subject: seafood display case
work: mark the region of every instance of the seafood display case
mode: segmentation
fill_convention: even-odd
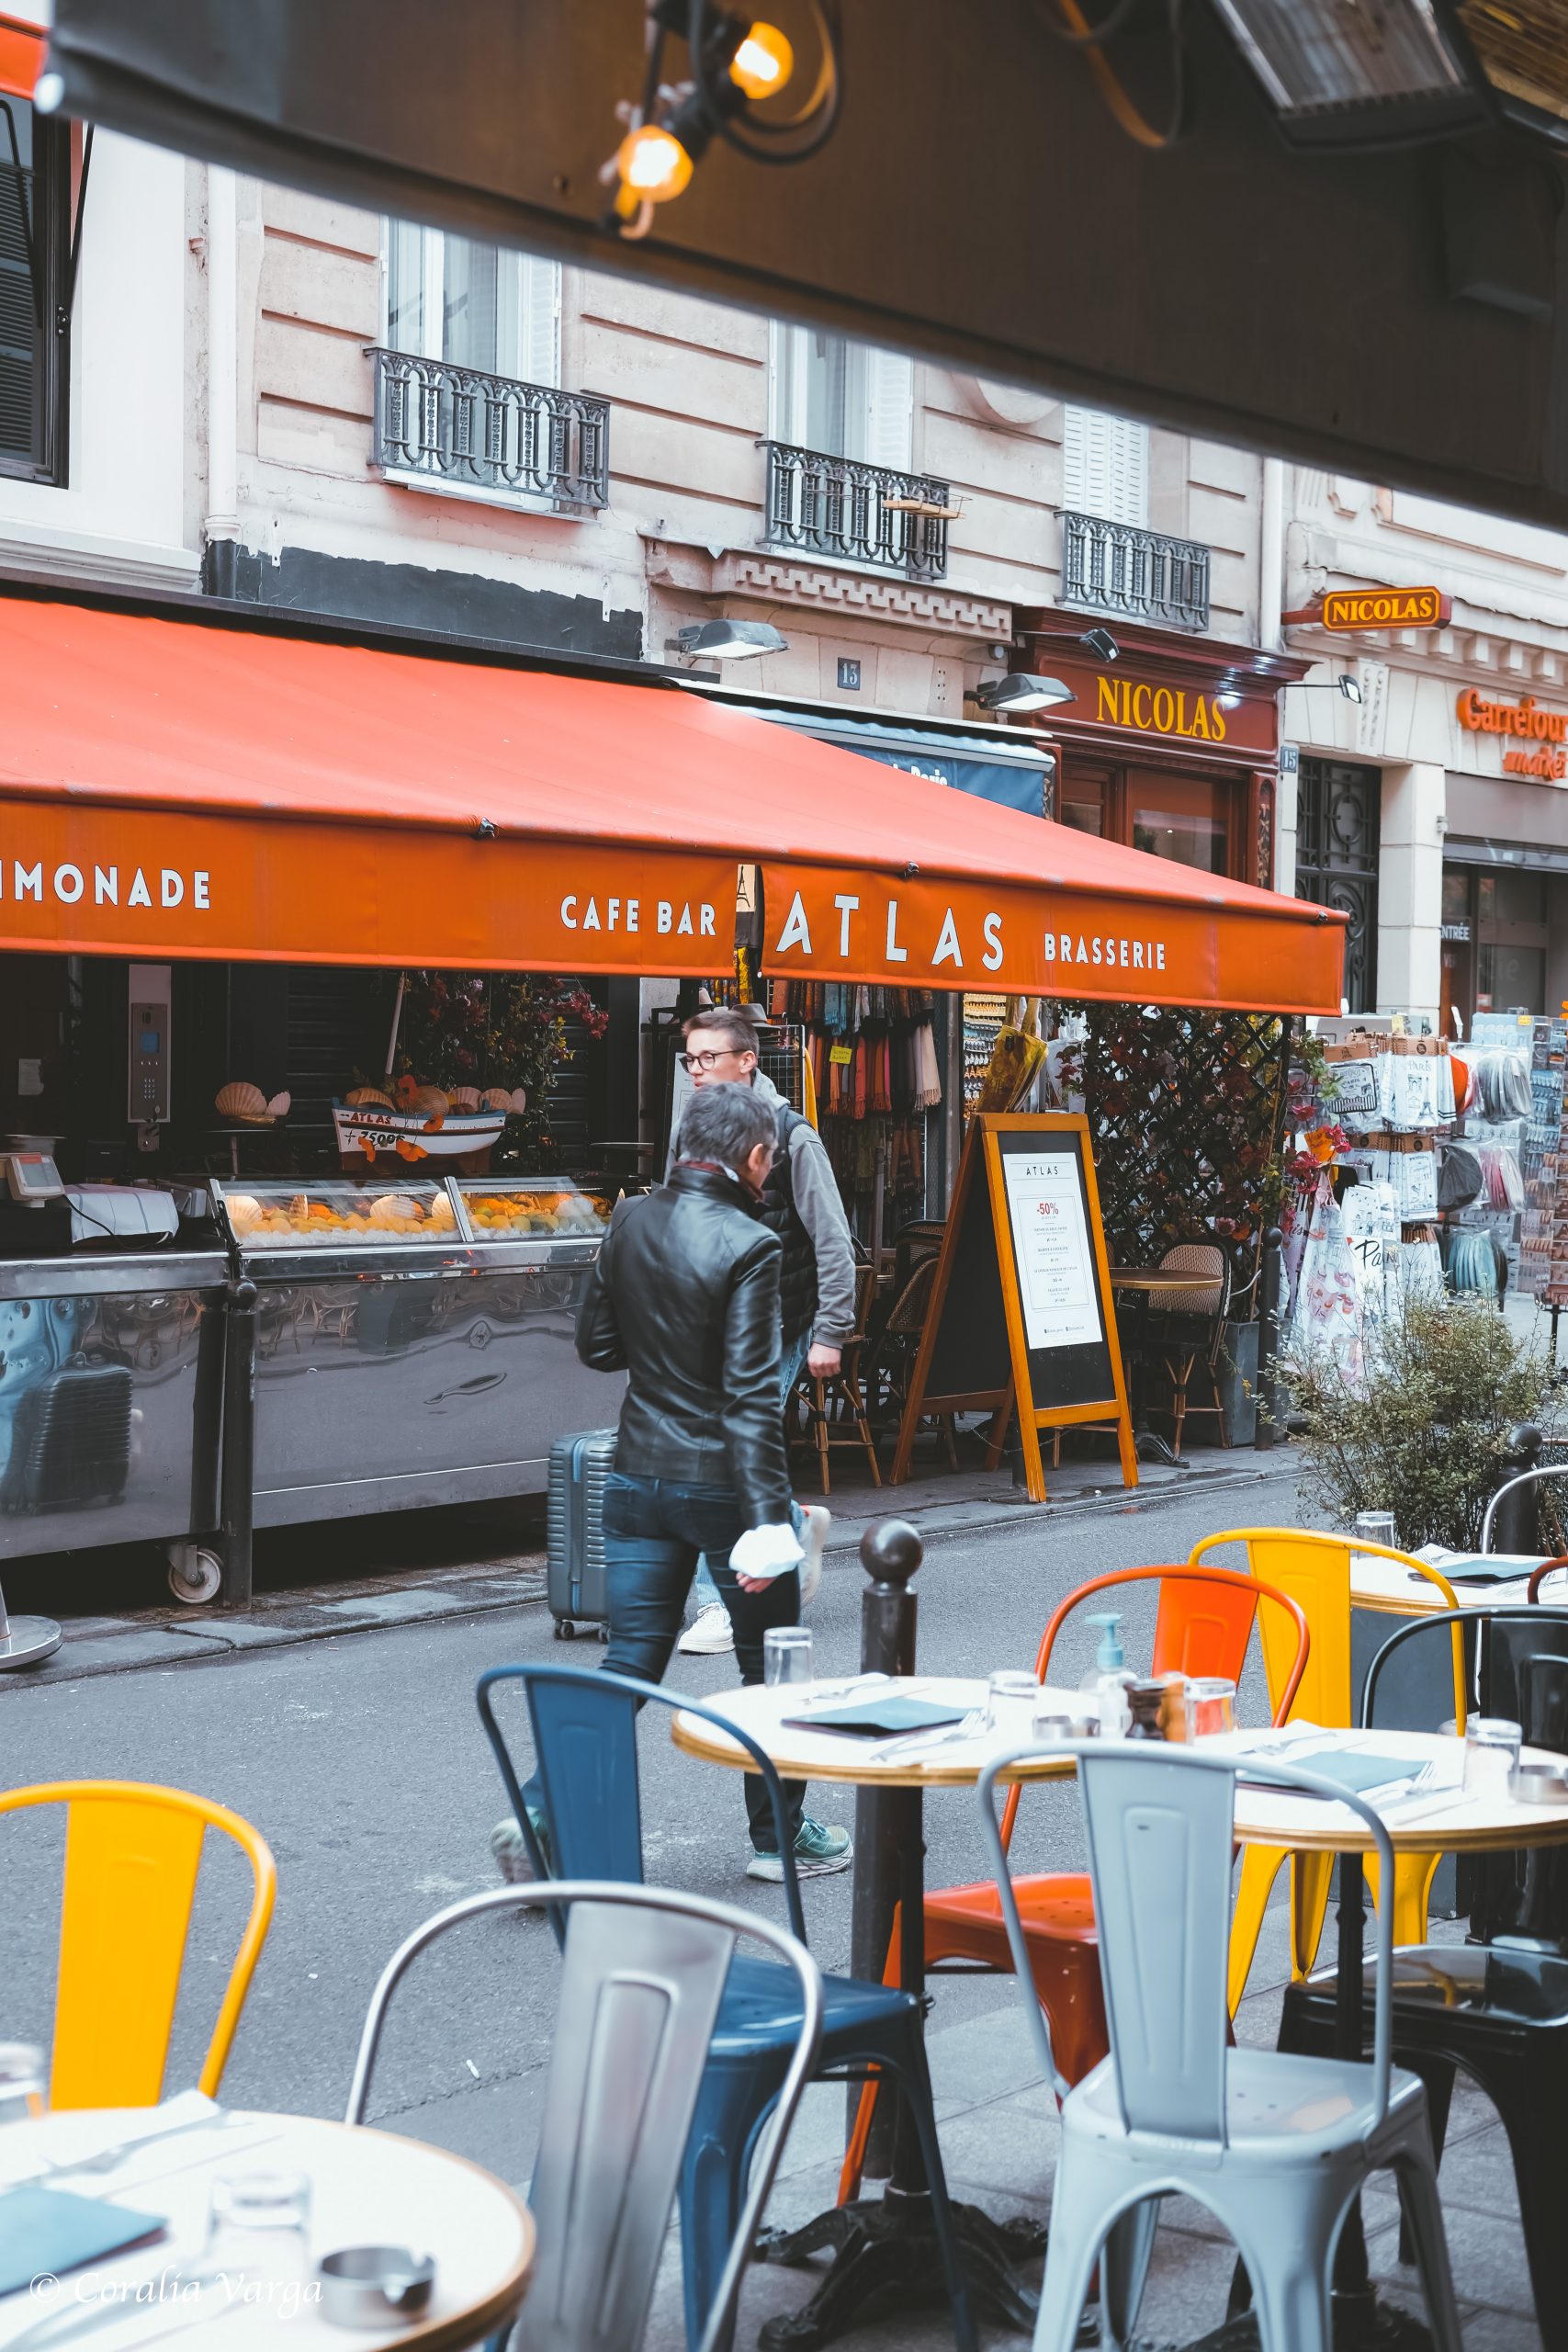
[[[614,1204],[608,1193],[558,1177],[387,1177],[367,1175],[213,1183],[221,1227],[231,1236],[258,1290],[254,1446],[254,1524],[265,1527],[412,1507],[484,1500],[544,1490],[550,1444],[558,1434],[615,1420],[620,1385],[578,1363],[573,1338],[577,1304]]]

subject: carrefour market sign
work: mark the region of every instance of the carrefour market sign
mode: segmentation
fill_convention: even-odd
[[[1456,707],[1459,722],[1467,731],[1511,738],[1501,755],[1504,772],[1562,781],[1568,774],[1568,712],[1542,708],[1530,695],[1513,702],[1490,700],[1469,686],[1459,693]]]

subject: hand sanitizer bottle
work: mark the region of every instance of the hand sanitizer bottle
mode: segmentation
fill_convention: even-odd
[[[1103,1629],[1094,1666],[1084,1678],[1079,1688],[1099,1710],[1100,1736],[1116,1737],[1124,1736],[1132,1719],[1127,1690],[1137,1679],[1125,1668],[1123,1648],[1120,1636],[1121,1615],[1117,1611],[1089,1616],[1088,1622]]]

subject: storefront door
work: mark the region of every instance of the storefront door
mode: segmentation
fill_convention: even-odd
[[[1350,917],[1346,944],[1345,995],[1349,1012],[1368,1012],[1376,1002],[1377,876],[1381,820],[1381,772],[1378,768],[1305,756],[1300,760],[1296,868],[1296,895],[1311,902],[1342,910]]]

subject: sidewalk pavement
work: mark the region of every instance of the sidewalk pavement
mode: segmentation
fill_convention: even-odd
[[[0,1699],[23,1688],[98,1675],[194,1664],[243,1651],[286,1646],[399,1625],[510,1611],[545,1598],[545,1555],[530,1549],[450,1566],[413,1568],[258,1595],[246,1612],[172,1605],[124,1614],[64,1617],[65,1642],[50,1661],[25,1673],[0,1674]],[[1142,1464],[1137,1490],[1122,1489],[1115,1462],[1070,1462],[1047,1472],[1048,1500],[1032,1506],[1007,1470],[929,1471],[895,1487],[841,1481],[826,1500],[834,1514],[829,1558],[852,1556],[867,1528],[891,1516],[912,1520],[929,1545],[994,1527],[1050,1526],[1089,1512],[1149,1509],[1190,1496],[1293,1480],[1298,1464],[1289,1446],[1258,1454],[1248,1449],[1202,1451],[1186,1469]],[[817,1499],[803,1483],[801,1499]]]
[[[1014,2003],[944,2029],[940,1977],[928,2047],[950,2192],[1003,2219],[1022,2212],[1046,2220],[1060,2135],[1055,2099],[1040,2081],[1027,2025]],[[1540,2352],[1506,2138],[1492,2104],[1461,2075],[1457,2081],[1439,2181],[1466,2352]],[[1189,2345],[1223,2324],[1235,2263],[1234,2245],[1207,2211],[1186,2198],[1165,2200],[1137,2337],[1142,2345]],[[768,2222],[797,2226],[836,2201],[846,2106],[842,2086],[808,2090],[770,2203]],[[1238,2041],[1252,2047],[1274,2047],[1288,1963],[1288,1905],[1270,1906],[1251,1982],[1236,2020]],[[1392,2175],[1383,2174],[1363,2201],[1371,2264],[1381,2301],[1423,2313],[1417,2275],[1398,2263],[1398,2210]],[[943,2352],[953,2341],[944,2307],[872,2318],[841,2340],[856,2352]],[[764,2318],[799,2307],[815,2289],[807,2272],[753,2267],[744,2286],[737,2344],[752,2345]],[[644,2352],[682,2352],[679,2254],[672,2232]],[[986,2352],[1022,2352],[1031,2337],[982,2319]],[[1463,1927],[1433,1923],[1433,1940],[1461,1939]],[[1332,1905],[1323,1951],[1326,1961],[1334,1936]]]

